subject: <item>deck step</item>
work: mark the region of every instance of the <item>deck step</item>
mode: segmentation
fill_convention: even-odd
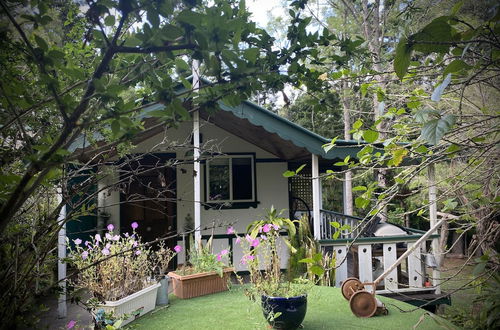
[[[420,307],[424,305],[428,306],[432,306],[444,304],[451,305],[451,297],[449,293],[443,292],[440,294],[431,293],[427,292],[406,292],[402,294],[395,293],[383,294],[381,295],[402,301],[418,307]]]

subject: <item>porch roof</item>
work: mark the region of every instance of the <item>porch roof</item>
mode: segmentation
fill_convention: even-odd
[[[326,152],[322,146],[332,141],[304,128],[250,101],[244,101],[237,106],[229,106],[218,100],[218,105],[221,110],[212,115],[202,110],[200,114],[202,118],[231,133],[285,160],[310,160],[311,154],[317,154],[326,164],[327,160],[330,166],[331,160],[342,160],[348,155],[355,159],[357,154],[367,142],[362,141],[337,139],[333,148]],[[158,103],[144,109],[142,116],[147,117],[149,112],[163,109],[164,105]],[[202,78],[202,83],[211,84],[208,80]]]
[[[200,114],[202,118],[231,133],[285,160],[310,160],[311,154],[319,155],[321,163],[331,165],[331,160],[342,160],[348,155],[352,158],[356,158],[357,153],[363,148],[366,142],[362,141],[337,139],[333,148],[326,152],[322,146],[332,141],[331,140],[306,129],[250,101],[244,101],[237,106],[229,106],[220,101],[218,103],[221,110],[212,115],[202,110]],[[69,148],[71,152],[81,149],[87,151],[90,144],[84,136],[80,136]],[[152,118],[148,115],[152,111],[166,108],[163,104],[155,103],[144,108],[139,117],[147,119],[151,123]],[[144,140],[161,131],[156,130],[147,134],[138,134],[136,138],[137,142]],[[99,141],[104,139],[102,135],[94,134],[93,141]],[[202,83],[211,84],[208,80],[202,78]]]

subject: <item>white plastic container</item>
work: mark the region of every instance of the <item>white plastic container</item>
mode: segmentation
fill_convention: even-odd
[[[95,310],[103,309],[107,313],[112,313],[117,317],[124,314],[133,314],[127,319],[120,324],[123,326],[131,322],[137,318],[151,311],[155,308],[157,293],[158,289],[161,285],[159,282],[152,285],[119,300],[115,301],[108,301],[103,305],[97,306]]]

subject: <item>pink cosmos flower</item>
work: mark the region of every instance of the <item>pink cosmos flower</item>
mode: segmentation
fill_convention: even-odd
[[[249,235],[247,234],[245,237],[248,242],[251,243],[253,242],[253,238]]]
[[[114,235],[112,238],[112,240],[117,241],[121,238],[120,237],[119,235]]]
[[[271,225],[269,224],[264,224],[266,225],[262,226],[262,230],[264,233],[268,233],[271,229]]]
[[[95,241],[98,242],[102,241],[100,234],[96,234],[95,237]]]
[[[127,232],[123,235],[127,238],[129,237],[129,233]]]
[[[181,252],[182,248],[181,246],[177,245],[174,247],[174,251],[177,253]]]
[[[131,225],[131,226],[134,230],[138,228],[138,226],[139,226],[137,222],[133,222]]]
[[[135,253],[135,255],[140,255],[141,253],[140,249],[139,251],[138,249]]]
[[[108,224],[107,227],[108,231],[113,231],[114,227],[114,225],[112,224]]]
[[[222,255],[221,254],[217,254],[216,259],[218,260],[216,261],[221,261],[222,257]]]
[[[223,249],[220,253],[221,255],[225,255],[229,253],[230,252],[226,249]]]
[[[84,261],[88,256],[88,253],[89,252],[86,251],[82,252],[81,256]]]
[[[91,244],[90,243],[89,241],[85,241],[84,245],[87,247]]]
[[[82,240],[78,238],[74,240],[74,242],[76,245],[80,245],[82,242]]]
[[[239,244],[241,240],[239,236],[236,238],[236,243]]]
[[[102,250],[102,254],[106,256],[108,256],[110,253],[109,249],[105,248]]]
[[[252,240],[251,245],[251,247],[257,247],[260,243],[259,238],[255,238],[257,239]]]
[[[105,247],[105,248],[109,250],[111,248],[111,244],[109,243],[107,243]]]
[[[255,259],[255,257],[251,255],[246,255],[244,256],[243,256],[240,262],[242,264],[247,264],[247,262]]]
[[[71,321],[70,320],[66,326],[67,329],[71,329],[76,325],[76,321],[72,320]]]
[[[227,228],[227,232],[225,232],[229,235],[230,234],[234,234],[234,228],[231,226]]]
[[[111,237],[113,236],[108,233],[106,233],[105,236],[106,239],[111,240],[112,240],[113,237]]]

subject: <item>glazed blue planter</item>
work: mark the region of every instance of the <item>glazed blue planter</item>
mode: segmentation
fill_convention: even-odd
[[[275,329],[291,330],[299,328],[299,327],[304,319],[307,309],[307,295],[303,295],[289,298],[277,297],[270,297],[263,295],[262,298],[262,307],[264,316],[270,325]],[[278,313],[281,313],[276,317],[272,317]]]

